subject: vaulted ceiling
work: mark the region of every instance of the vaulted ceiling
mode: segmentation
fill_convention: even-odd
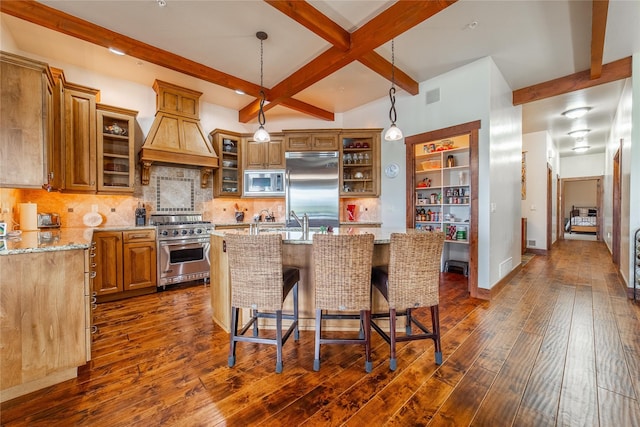
[[[264,78],[268,116],[303,116],[332,121],[336,114],[386,96],[392,75],[390,41],[395,38],[395,80],[400,96],[419,96],[418,83],[487,55],[492,57],[514,91],[514,104],[524,104],[524,132],[541,130],[537,126],[553,126],[549,108],[563,108],[579,102],[596,102],[607,107],[606,115],[600,106],[591,113],[611,116],[621,89],[620,79],[630,76],[630,54],[640,51],[640,38],[633,29],[640,12],[637,2],[613,1],[340,1],[190,1],[186,0],[124,1],[83,0],[77,1],[1,1],[2,21],[20,50],[111,75],[151,85],[150,75],[180,84],[186,79],[198,81],[207,101],[238,110],[238,121],[245,123],[256,119],[260,86],[260,43],[254,33],[265,30],[270,36],[264,43]],[[587,88],[609,82],[597,96],[590,101]],[[108,46],[124,51],[125,58],[107,54]],[[568,139],[559,134],[553,138],[560,146]],[[602,135],[591,135],[604,140],[608,131],[603,124]],[[247,95],[237,95],[234,90],[241,90]],[[576,89],[585,94],[576,98]],[[538,101],[547,107],[535,108]]]

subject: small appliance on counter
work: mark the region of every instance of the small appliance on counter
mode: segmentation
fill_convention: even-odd
[[[60,215],[56,213],[37,213],[37,225],[38,229],[60,228],[61,224]]]
[[[146,224],[146,208],[139,202],[137,207],[135,211],[135,225],[138,226],[145,226]]]

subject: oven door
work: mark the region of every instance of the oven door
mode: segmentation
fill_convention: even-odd
[[[208,278],[210,274],[210,244],[208,239],[202,239],[196,240],[192,239],[190,240],[168,241],[159,241],[158,268],[158,285],[163,287],[170,284],[178,283]]]

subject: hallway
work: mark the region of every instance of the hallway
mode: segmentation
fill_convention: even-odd
[[[95,311],[97,332],[93,345],[93,360],[80,370],[79,378],[1,404],[2,426],[37,425],[125,426],[174,425],[190,426],[317,425],[543,426],[564,425],[589,426],[640,426],[640,306],[627,299],[604,243],[574,240],[558,242],[548,256],[534,256],[491,303],[466,297],[464,276],[443,273],[440,305],[444,362],[440,368],[434,364],[433,344],[419,341],[400,344],[397,371],[388,370],[388,346],[375,333],[373,344],[374,372],[365,374],[360,347],[325,346],[321,372],[313,372],[313,332],[302,330],[300,341],[285,344],[283,374],[274,374],[274,347],[247,344],[239,346],[237,364],[233,369],[227,368],[228,334],[212,324],[208,288],[196,286],[99,305]]]

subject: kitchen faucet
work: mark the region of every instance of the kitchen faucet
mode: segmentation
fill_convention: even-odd
[[[309,230],[309,217],[307,213],[306,213],[302,216],[302,220],[299,218],[293,210],[291,210],[291,214],[298,223],[302,228],[302,232],[304,236],[308,236]]]
[[[262,213],[266,213],[264,221],[272,221],[274,217],[273,214],[270,213],[268,209],[262,209],[258,214],[254,215],[254,221],[256,222],[260,222],[262,218]]]

